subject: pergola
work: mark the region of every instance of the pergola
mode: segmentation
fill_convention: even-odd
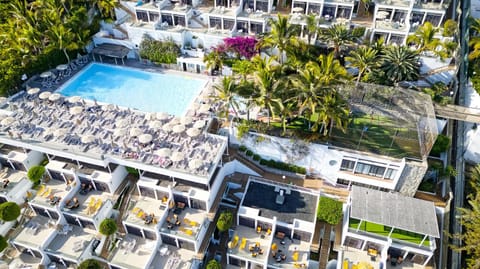
[[[105,56],[110,57],[114,59],[116,64],[117,64],[117,59],[121,59],[122,60],[122,64],[124,64],[124,59],[128,54],[130,51],[130,49],[126,47],[120,45],[108,44],[100,44],[93,48],[92,53],[94,61],[95,59],[95,54],[99,55],[100,61],[103,62],[102,56]]]

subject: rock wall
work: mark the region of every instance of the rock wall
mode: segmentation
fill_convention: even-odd
[[[412,161],[406,160],[405,166],[400,177],[399,181],[395,190],[401,193],[406,196],[413,197],[415,194],[427,170],[428,166],[427,161],[420,162],[416,161]]]

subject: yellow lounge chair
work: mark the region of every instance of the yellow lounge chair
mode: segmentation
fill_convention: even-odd
[[[295,251],[292,256],[293,261],[296,261],[294,262],[298,261],[299,255],[298,251]]]
[[[88,207],[90,208],[95,206],[96,201],[94,197],[91,197],[89,201]]]
[[[276,251],[277,249],[277,244],[276,243],[272,243],[271,248],[272,251]]]
[[[96,213],[98,210],[99,210],[103,203],[104,202],[100,199],[99,198],[96,202],[95,206],[94,208]]]
[[[132,213],[136,215],[140,210],[140,208],[136,207],[134,209],[133,207]]]
[[[141,210],[137,213],[137,217],[139,218],[143,218],[143,217],[145,213],[144,211],[140,209]]]
[[[42,195],[42,197],[46,197],[45,198],[49,197],[52,191],[50,187],[48,188],[47,189]]]
[[[190,221],[189,225],[190,223],[190,226],[196,227],[199,226],[198,222],[194,221]]]
[[[40,187],[37,193],[39,196],[42,196],[46,190],[46,186],[42,184],[41,186],[40,184]]]
[[[243,237],[239,248],[242,249],[244,249],[245,248],[247,243],[247,239],[244,237]]]

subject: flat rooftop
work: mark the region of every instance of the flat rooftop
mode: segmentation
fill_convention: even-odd
[[[25,224],[23,229],[19,233],[16,237],[12,238],[12,241],[26,247],[29,247],[35,249],[39,249],[40,247],[45,241],[50,234],[56,231],[55,226],[50,223],[48,218],[41,216],[36,216]]]
[[[149,240],[147,239],[129,234],[127,234],[118,245],[119,246],[114,253],[111,254],[111,258],[110,262],[112,265],[116,265],[120,266],[124,268],[141,269],[145,268],[150,257],[156,250],[156,241]]]
[[[136,167],[156,172],[165,171],[179,172],[196,177],[206,178],[213,173],[227,143],[224,137],[206,133],[205,128],[209,120],[209,104],[193,103],[194,116],[178,118],[164,113],[147,113],[109,104],[101,104],[76,98],[67,98],[56,93],[43,92],[32,94],[26,93],[7,102],[0,111],[0,142],[24,148],[36,150],[59,156],[101,165],[110,162]]]
[[[260,216],[272,219],[275,215],[278,221],[283,221],[281,222],[292,224],[294,219],[297,219],[309,222],[314,222],[316,217],[316,209],[318,201],[318,196],[301,191],[295,190],[295,186],[276,186],[261,182],[251,180],[246,190],[242,205],[248,207],[255,208],[260,210]],[[282,205],[275,202],[280,192],[280,190],[284,190],[284,201]],[[289,193],[286,189],[290,189]]]
[[[432,236],[436,238],[440,237],[434,203],[427,201],[404,196],[398,193],[390,193],[357,186],[353,185],[351,195],[351,210],[350,217],[356,219],[363,220],[388,226],[411,232]]]
[[[52,242],[47,246],[46,251],[57,256],[64,257],[74,261],[78,260],[81,256],[97,233],[97,231],[90,229],[86,228],[82,228],[78,226],[74,225],[65,225],[69,228],[65,234],[58,233]],[[71,229],[71,231],[68,230]]]

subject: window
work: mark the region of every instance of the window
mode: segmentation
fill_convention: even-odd
[[[342,160],[341,166],[340,170],[343,171],[348,171],[352,172],[354,168],[355,164],[355,161],[347,160],[343,159],[345,160]]]
[[[388,168],[386,172],[385,177],[387,179],[394,179],[396,175],[397,171],[396,169]]]
[[[358,162],[356,167],[355,169],[355,173],[361,174],[378,177],[383,177],[383,175],[386,169],[387,168],[383,167],[362,163]]]

